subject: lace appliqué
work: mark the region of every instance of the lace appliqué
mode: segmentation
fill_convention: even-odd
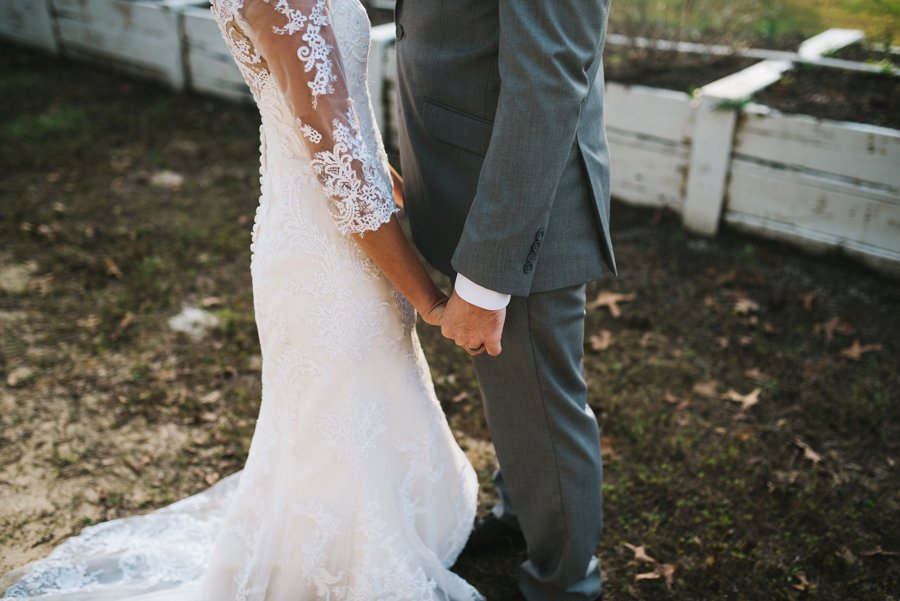
[[[297,49],[297,56],[304,65],[305,72],[315,70],[315,75],[312,81],[306,82],[312,92],[312,107],[317,108],[317,96],[334,93],[333,83],[336,79],[330,58],[332,48],[321,34],[321,28],[332,26],[326,7],[326,0],[317,0],[307,16],[299,10],[291,8],[287,0],[277,0],[275,10],[288,18],[287,25],[273,29],[277,34],[292,35],[302,32],[301,39],[307,44]]]
[[[334,119],[332,135],[335,143],[332,150],[316,152],[311,164],[322,181],[326,194],[335,200],[335,209],[332,213],[338,228],[342,233],[362,233],[369,230],[375,230],[388,221],[399,208],[394,206],[392,199],[392,190],[379,172],[378,165],[367,150],[357,127],[350,128],[339,120]],[[364,181],[360,181],[354,164],[356,160],[362,167]],[[348,114],[348,119],[353,123],[352,116]]]

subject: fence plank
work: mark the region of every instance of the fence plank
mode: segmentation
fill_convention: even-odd
[[[58,46],[49,5],[46,0],[3,0],[0,4],[0,37],[6,37],[28,45],[35,46],[54,53],[58,51]]]
[[[611,192],[616,198],[635,205],[665,207],[678,211],[682,208],[689,151],[687,146],[664,144],[650,140],[641,139],[611,131],[608,135],[611,163]]]
[[[232,100],[245,101],[252,101],[252,96],[223,39],[218,26],[209,10],[198,8],[188,8],[184,10],[183,21],[186,62],[189,75],[191,89]]]
[[[605,120],[607,128],[630,132],[636,135],[669,140],[682,143],[690,139],[693,121],[690,95],[681,92],[638,86],[629,86],[609,81],[605,88]]]
[[[763,230],[769,227],[782,231],[790,224],[797,237],[818,241],[827,240],[839,246],[863,246],[896,254],[900,259],[900,202],[897,197],[881,191],[861,189],[852,185],[802,172],[793,172],[738,159],[733,162],[725,221],[733,221],[748,217],[758,223]]]
[[[736,133],[734,150],[737,155],[785,165],[793,169],[802,168],[858,180],[861,184],[884,188],[895,195],[900,197],[900,131],[867,125],[823,120],[801,115],[786,115],[758,105],[747,108]]]

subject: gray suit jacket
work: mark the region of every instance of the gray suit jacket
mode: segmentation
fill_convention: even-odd
[[[493,290],[519,296],[591,281],[602,276],[604,262],[615,275],[616,267],[609,232],[609,161],[603,116],[604,81],[601,56],[605,40],[608,0],[398,0],[396,10],[401,163],[405,182],[405,203],[416,245],[431,264],[450,276],[459,271],[475,282]]]

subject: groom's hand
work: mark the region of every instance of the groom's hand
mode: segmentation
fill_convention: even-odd
[[[501,338],[506,312],[505,308],[497,310],[487,310],[467,302],[454,291],[447,304],[441,319],[441,331],[445,337],[452,340],[472,355],[476,355],[486,351],[490,356],[498,356],[501,352]],[[469,349],[480,349],[473,352]],[[483,343],[483,348],[479,348]]]

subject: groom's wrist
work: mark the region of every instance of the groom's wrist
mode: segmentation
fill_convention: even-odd
[[[493,311],[501,309],[507,306],[510,300],[511,295],[505,293],[497,292],[482,286],[472,281],[461,273],[458,273],[455,282],[454,289],[457,295],[467,302],[483,309]]]

